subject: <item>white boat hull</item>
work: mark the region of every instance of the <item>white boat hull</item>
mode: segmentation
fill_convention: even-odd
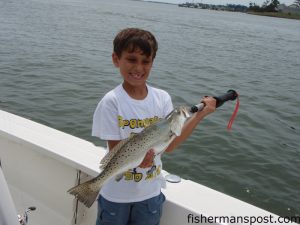
[[[89,209],[77,202],[72,195],[68,194],[67,190],[77,184],[79,171],[81,172],[80,179],[82,181],[97,175],[99,171],[99,162],[106,152],[103,148],[95,146],[89,142],[45,126],[9,113],[0,110],[0,157],[3,171],[18,212],[21,213],[30,206],[36,206],[37,210],[30,214],[30,225],[66,225],[71,224],[90,225],[95,224],[97,209],[96,203]],[[276,220],[278,216],[229,196],[194,182],[182,179],[181,183],[167,183],[167,188],[162,190],[166,196],[167,200],[164,207],[161,225],[181,225],[195,223],[201,216],[251,216],[256,217],[273,216]],[[221,224],[221,222],[216,222],[208,224]]]

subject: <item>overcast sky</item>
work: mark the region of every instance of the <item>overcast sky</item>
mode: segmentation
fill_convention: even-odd
[[[230,4],[241,4],[247,6],[249,6],[249,3],[252,2],[253,2],[259,5],[262,5],[263,2],[265,2],[265,0],[153,0],[156,1],[174,3],[182,3],[189,2],[211,4],[219,4],[223,5]],[[293,3],[295,1],[293,0],[279,0],[280,3],[285,3],[283,4],[289,5]]]

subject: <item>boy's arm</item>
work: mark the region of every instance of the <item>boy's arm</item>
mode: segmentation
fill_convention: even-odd
[[[175,138],[171,144],[167,147],[166,152],[170,152],[172,151],[180,144],[188,138],[196,127],[204,117],[211,113],[215,111],[216,107],[216,100],[212,97],[206,97],[201,100],[205,103],[205,106],[202,111],[195,113],[186,123],[183,128],[181,135]],[[153,150],[149,150],[146,155],[143,161],[139,166],[139,167],[144,168],[146,168],[152,165],[153,158],[154,156],[154,152]],[[108,140],[108,144],[109,150],[110,150],[121,141],[119,140]]]
[[[215,111],[216,107],[216,100],[212,97],[204,97],[201,102],[202,102],[206,105],[205,106],[202,111],[200,111],[194,114],[185,124],[182,130],[182,131],[181,135],[175,138],[167,148],[165,151],[167,152],[171,152],[172,151],[179,145],[188,138],[196,127],[204,117],[211,113]]]
[[[120,141],[121,140],[108,140],[107,143],[108,143],[109,151],[112,149],[113,149],[113,147],[117,145]]]

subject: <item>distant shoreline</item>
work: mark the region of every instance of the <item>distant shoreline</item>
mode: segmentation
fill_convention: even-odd
[[[274,12],[254,12],[248,11],[250,12],[245,12],[248,14],[262,16],[275,17],[280,18],[293,19],[300,20],[300,14],[290,13]]]
[[[164,4],[171,5],[179,5],[177,3],[173,3],[163,2],[152,0],[130,0],[133,1],[138,1],[152,3]]]
[[[215,10],[227,11],[234,12],[239,12],[246,13],[251,15],[264,16],[281,18],[292,19],[300,20],[300,14],[294,13],[275,12],[263,12],[245,11],[248,9],[236,10],[229,10],[223,7],[226,7],[222,5],[219,5],[215,7],[221,7],[221,9],[215,8],[217,9],[212,8]],[[157,1],[155,0],[131,0],[134,1],[139,1],[151,3],[165,4],[170,5],[175,5],[187,8],[198,8],[199,7],[194,7],[195,3],[189,3],[190,5],[190,7],[187,5],[188,3],[182,4],[170,3]],[[239,5],[236,5],[236,6],[240,6]],[[244,5],[240,5],[241,6],[243,6]],[[203,4],[206,5],[208,4]]]

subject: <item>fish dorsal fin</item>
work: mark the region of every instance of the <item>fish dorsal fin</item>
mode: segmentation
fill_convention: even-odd
[[[104,156],[100,162],[100,169],[104,169],[110,161],[114,156],[123,146],[124,145],[130,141],[134,135],[135,134],[131,134],[129,138],[122,140],[115,146],[114,145],[113,149],[109,150],[109,152]]]

